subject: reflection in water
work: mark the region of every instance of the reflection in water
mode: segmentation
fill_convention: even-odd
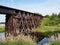
[[[39,42],[38,45],[45,45],[43,44],[48,43],[52,41],[60,40],[60,33],[56,33],[58,34],[53,35],[49,38],[46,37]]]
[[[60,33],[57,34],[57,35],[52,35],[50,38],[45,37],[44,39],[41,40],[40,42],[39,41],[37,45],[44,45],[45,43],[48,43],[52,41],[55,41],[55,40],[60,40]],[[2,41],[5,38],[5,33],[0,33],[0,41]],[[58,36],[57,36],[58,35]]]
[[[45,37],[45,38],[41,40],[38,44],[39,45],[44,45],[45,43],[49,43],[50,39],[49,41],[49,38]]]
[[[5,26],[5,24],[0,24],[0,26]]]
[[[60,33],[56,33],[58,34],[53,35],[50,37],[51,41],[60,40]]]
[[[5,33],[0,33],[0,41],[4,39],[5,37]]]

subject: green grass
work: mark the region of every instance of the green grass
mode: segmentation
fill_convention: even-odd
[[[60,41],[54,41],[49,44],[51,45],[60,45]]]
[[[0,42],[0,45],[35,45],[37,44],[31,41],[29,41],[19,40],[17,41],[4,41]]]
[[[3,33],[5,31],[5,27],[4,26],[0,26],[0,33]]]
[[[60,31],[60,27],[56,26],[39,26],[37,29],[43,32],[46,31]]]
[[[39,32],[43,34],[44,36],[49,37],[52,35],[58,35],[56,34],[60,33],[60,27],[54,26],[38,26],[37,29],[34,30],[34,32]]]
[[[49,43],[45,44],[46,45],[60,45],[60,41],[56,40],[58,41],[53,41]]]

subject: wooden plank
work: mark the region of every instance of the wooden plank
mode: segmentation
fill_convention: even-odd
[[[6,9],[4,8],[0,8],[0,14],[16,14],[15,11],[15,10]]]

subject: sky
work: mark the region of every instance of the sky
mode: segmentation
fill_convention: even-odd
[[[38,13],[42,14],[43,15],[49,14],[50,15],[53,13],[57,13],[57,15],[60,11],[60,0],[0,0],[0,5],[6,6],[9,7],[18,9],[27,11],[35,13],[35,12]],[[0,15],[0,22],[5,22],[5,15]]]

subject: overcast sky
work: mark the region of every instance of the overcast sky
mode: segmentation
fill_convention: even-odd
[[[0,5],[6,6],[9,7],[15,8],[27,11],[32,12],[41,13],[43,15],[50,14],[51,15],[53,13],[59,13],[60,11],[60,0],[0,0]],[[5,21],[5,16],[0,15],[0,22]]]

